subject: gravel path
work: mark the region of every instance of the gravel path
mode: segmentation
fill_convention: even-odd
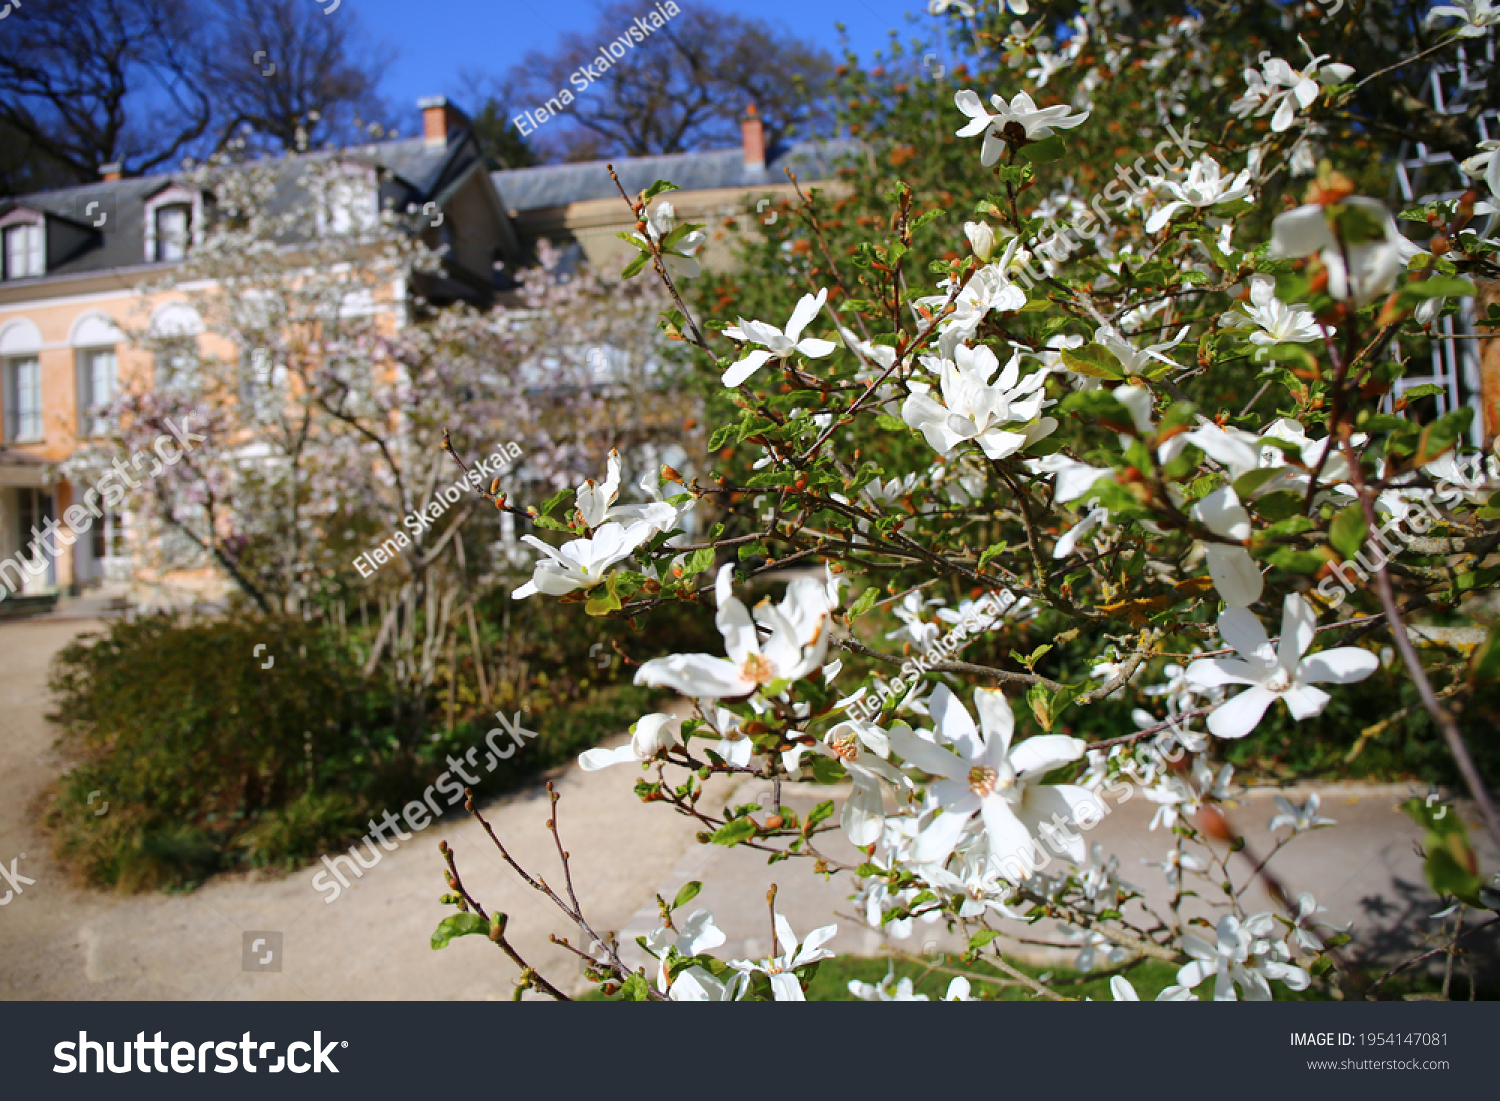
[[[0,999],[477,999],[510,997],[515,968],[478,937],[463,938],[437,953],[427,944],[432,931],[453,910],[437,902],[446,889],[438,841],[452,845],[467,887],[488,906],[510,914],[509,935],[526,961],[565,988],[577,988],[580,973],[570,954],[548,941],[550,932],[579,940],[557,911],[512,875],[471,817],[453,814],[402,842],[332,902],[311,885],[322,864],[286,876],[222,875],[188,895],[118,895],[76,887],[51,857],[30,808],[62,767],[53,754],[44,674],[53,653],[96,621],[48,619],[0,625],[0,860],[34,881],[0,910]],[[559,818],[584,912],[599,930],[618,930],[636,959],[632,940],[655,926],[657,893],[669,897],[691,878],[708,884],[692,907],[709,906],[730,938],[720,953],[731,958],[766,955],[771,945],[764,893],[772,882],[796,933],[837,920],[836,951],[877,954],[883,938],[853,921],[847,880],[815,876],[803,860],[767,866],[761,853],[696,844],[696,824],[636,800],[626,766],[588,774],[572,766],[553,774],[562,797]],[[1311,889],[1332,923],[1354,922],[1358,948],[1399,959],[1411,946],[1411,931],[1436,928],[1426,916],[1437,910],[1412,847],[1419,833],[1394,807],[1407,794],[1403,786],[1323,785],[1323,812],[1341,825],[1301,838],[1275,864],[1293,894]],[[1121,857],[1122,874],[1159,903],[1167,896],[1161,871],[1144,863],[1164,859],[1171,835],[1147,828],[1155,806],[1138,797],[1117,807],[1090,836]],[[541,783],[492,802],[485,813],[516,858],[529,870],[561,884],[556,852],[546,828],[547,798]],[[1275,810],[1269,792],[1246,797],[1230,816],[1259,852],[1270,851],[1265,826]],[[918,925],[914,936],[893,946],[912,953],[953,944],[938,925]],[[788,802],[802,811],[828,794],[789,784]],[[282,949],[265,971],[246,958],[251,944],[260,960],[279,938]],[[1069,961],[1074,951],[1033,948],[1037,960]],[[1494,938],[1473,946],[1492,966],[1498,955]],[[832,844],[830,856],[854,860],[852,848]],[[1058,942],[1049,922],[1030,935]],[[732,789],[725,783],[712,793],[717,803]],[[1238,882],[1249,868],[1231,862]],[[1256,908],[1270,908],[1255,887]]]

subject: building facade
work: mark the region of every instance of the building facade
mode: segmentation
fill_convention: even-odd
[[[110,431],[106,412],[123,387],[164,385],[185,342],[194,342],[204,354],[245,357],[245,351],[208,332],[186,297],[194,286],[160,294],[145,289],[180,264],[213,216],[213,196],[198,193],[182,175],[122,179],[116,166],[103,166],[99,183],[0,201],[0,599],[48,596],[130,581],[133,566],[131,514],[89,496],[57,469],[80,447]],[[331,232],[383,208],[425,214],[416,231],[445,255],[442,269],[404,292],[438,304],[462,299],[483,308],[505,301],[512,274],[527,264],[539,237],[570,246],[604,273],[623,267],[630,248],[614,234],[633,228],[633,219],[602,162],[489,172],[466,117],[441,97],[421,101],[423,136],[286,158],[288,174],[301,162],[333,157],[350,181],[339,202],[318,224]],[[683,189],[670,196],[683,220],[717,223],[701,256],[706,268],[723,268],[732,259],[725,227],[793,196],[784,168],[791,167],[805,185],[830,180],[840,146],[811,142],[768,155],[754,110],[745,119],[741,149],[621,160],[615,168],[632,194],[662,177]],[[98,515],[70,544],[47,534],[75,504]]]

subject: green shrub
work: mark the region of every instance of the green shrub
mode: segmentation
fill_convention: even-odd
[[[190,887],[217,871],[243,867],[293,867],[351,843],[365,832],[370,818],[419,796],[456,756],[481,743],[497,720],[473,700],[447,725],[414,739],[391,728],[390,694],[377,678],[365,680],[350,651],[317,626],[300,621],[241,616],[207,621],[160,615],[115,622],[103,634],[82,636],[58,654],[51,675],[61,749],[75,764],[60,782],[46,817],[58,856],[89,882],[129,890]],[[541,735],[483,777],[476,790],[488,794],[503,790],[623,729],[651,707],[651,691],[590,679],[610,672],[566,664],[590,645],[574,635],[567,646],[549,642],[558,660],[536,651],[528,671],[496,696],[502,712],[520,711],[522,724]],[[441,715],[447,688],[439,682],[428,701],[427,716]],[[260,642],[270,643],[271,670],[253,652]]]

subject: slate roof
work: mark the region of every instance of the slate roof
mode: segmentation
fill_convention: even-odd
[[[800,181],[831,180],[837,166],[862,149],[858,142],[844,140],[797,143],[771,154],[763,172],[746,170],[741,147],[705,152],[615,159],[616,170],[627,193],[635,194],[659,178],[671,181],[684,191],[733,188],[749,190],[788,182],[783,168],[791,167]],[[619,195],[606,169],[607,161],[590,162],[496,171],[490,175],[506,209],[517,213]]]
[[[0,215],[16,207],[41,211],[92,231],[89,246],[62,262],[51,264],[45,275],[32,280],[16,280],[12,285],[45,281],[51,278],[131,268],[164,266],[145,261],[145,203],[169,184],[186,180],[180,173],[99,182],[0,200]],[[381,186],[381,200],[403,211],[408,203],[423,203],[456,181],[479,157],[472,141],[462,141],[447,146],[431,147],[420,137],[299,155],[286,158],[286,171],[277,189],[277,204],[284,210],[300,194],[296,182],[310,164],[333,157],[354,161],[369,160],[391,174]],[[109,215],[103,227],[92,228],[101,210]],[[101,205],[88,214],[84,213],[92,201]]]

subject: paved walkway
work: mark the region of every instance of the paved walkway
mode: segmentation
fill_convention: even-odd
[[[509,913],[511,935],[525,959],[561,985],[577,986],[579,969],[568,953],[547,941],[550,932],[578,939],[554,908],[510,873],[474,820],[460,815],[435,823],[384,857],[331,904],[311,884],[321,865],[287,876],[223,875],[188,895],[118,895],[77,887],[55,862],[34,824],[34,806],[63,765],[53,756],[44,674],[53,653],[93,621],[46,619],[0,625],[0,859],[36,881],[0,910],[0,999],[476,999],[509,997],[515,968],[480,938],[462,938],[438,953],[427,945],[432,929],[453,910],[436,901],[446,890],[437,843],[446,839],[455,851],[465,883],[486,905]],[[844,953],[877,954],[883,938],[851,919],[848,879],[821,880],[803,860],[766,866],[764,853],[697,844],[695,824],[635,798],[627,765],[598,772],[559,770],[560,822],[584,911],[599,930],[619,930],[627,945],[655,925],[655,893],[670,899],[680,885],[695,878],[707,884],[693,907],[709,906],[730,938],[722,953],[733,958],[764,955],[771,947],[765,895],[768,884],[779,884],[778,904],[798,934],[835,920],[841,927],[833,948]],[[1334,923],[1354,921],[1357,943],[1384,954],[1404,952],[1410,939],[1396,931],[1436,927],[1425,916],[1438,909],[1423,884],[1414,826],[1394,808],[1405,787],[1324,787],[1323,812],[1341,825],[1301,838],[1275,864],[1292,891],[1312,890]],[[1090,835],[1121,858],[1123,875],[1160,904],[1167,895],[1161,872],[1141,862],[1165,857],[1171,837],[1147,828],[1155,806],[1138,797],[1116,808]],[[557,856],[545,827],[548,800],[540,784],[493,802],[486,812],[500,837],[527,869],[561,884]],[[1249,797],[1232,815],[1255,849],[1270,850],[1264,827],[1275,810],[1268,794]],[[267,933],[281,935],[281,971],[245,971],[246,942]],[[914,952],[952,943],[938,925],[921,926],[900,948]],[[828,794],[791,784],[787,801],[802,812]],[[834,843],[830,856],[854,861],[853,849]],[[1039,958],[1070,959],[1073,953],[1034,948]],[[1059,939],[1045,923],[1030,934],[1056,943]],[[1249,867],[1235,857],[1231,873],[1242,883]],[[726,783],[712,793],[716,803],[728,793]]]

